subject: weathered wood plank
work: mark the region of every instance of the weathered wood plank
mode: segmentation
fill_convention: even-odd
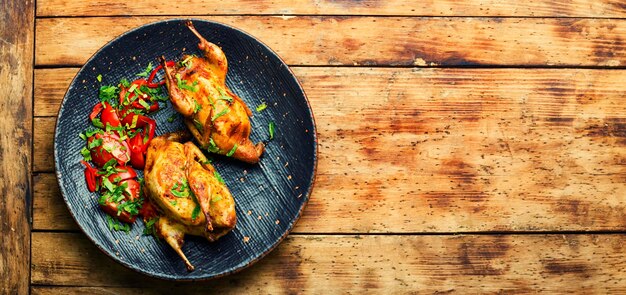
[[[94,16],[123,15],[187,15],[226,14],[230,15],[245,14],[271,14],[296,15],[309,14],[334,15],[398,15],[421,16],[521,16],[576,17],[624,17],[626,13],[626,8],[624,4],[618,1],[603,0],[599,1],[584,0],[564,1],[546,1],[480,0],[458,1],[451,0],[425,1],[421,0],[405,1],[399,0],[377,1],[373,0],[357,1],[291,1],[287,0],[255,1],[234,0],[227,3],[220,1],[192,0],[182,3],[174,2],[159,2],[144,0],[139,0],[131,2],[122,2],[110,0],[80,1],[58,0],[39,0],[37,7],[37,16]]]
[[[626,138],[626,90],[622,86],[626,78],[626,71],[569,69],[402,69],[377,68],[294,68],[308,95],[316,118],[319,135],[319,156],[318,175],[311,201],[296,228],[297,232],[417,232],[587,230],[624,230],[626,226]],[[54,223],[59,212],[67,212],[61,203],[61,210],[42,211],[35,226],[39,229],[68,229],[68,223]],[[49,79],[61,78],[55,82],[66,85],[74,69],[38,70],[38,77]],[[41,124],[52,125],[53,118],[36,119],[35,133],[53,139]],[[51,145],[36,144],[35,159],[51,158]],[[62,93],[37,98],[37,104],[57,105]],[[56,199],[44,203],[58,204],[61,198],[56,194],[45,195]],[[57,182],[47,181],[40,187],[55,186]],[[36,197],[35,215],[41,208]]]
[[[33,229],[40,230],[78,230],[77,226],[70,214],[60,193],[57,181],[55,175],[51,173],[39,174],[33,176],[33,188],[34,192],[33,209]]]
[[[257,16],[215,16],[203,18],[225,23],[238,27],[257,37],[272,48],[291,65],[349,65],[486,66],[622,66],[626,64],[626,49],[623,38],[626,33],[626,19],[584,19],[568,18],[554,19],[532,18],[425,18],[403,17],[331,17],[307,16],[285,17]],[[79,65],[85,62],[96,50],[119,34],[143,24],[160,20],[167,17],[97,17],[93,18],[48,18],[37,20],[36,65]]]
[[[176,289],[176,293],[195,294],[210,292],[236,294],[255,292],[260,293],[323,293],[327,290],[395,294],[418,290],[425,293],[457,291],[463,293],[501,292],[526,293],[532,292],[565,293],[584,290],[588,293],[609,293],[623,291],[626,286],[626,273],[615,270],[626,268],[626,243],[624,235],[556,235],[466,236],[305,236],[291,235],[267,257],[250,268],[232,276],[207,282],[173,283],[146,278],[111,261],[80,234],[54,233],[33,233],[33,250],[32,283],[50,285],[74,285],[78,282],[85,286],[145,287],[142,294],[154,294]],[[35,293],[48,294],[52,291],[75,294],[81,290],[88,290],[100,294],[104,293],[103,289],[34,287]],[[134,293],[139,290],[118,288],[120,293]],[[537,245],[541,245],[541,251],[537,251]]]
[[[0,197],[0,294],[25,294],[29,292],[30,236],[31,170],[32,130],[33,61],[34,27],[34,1],[0,1]]]
[[[54,171],[54,132],[56,121],[56,117],[42,117],[34,119],[34,130],[33,138],[34,142],[33,161],[33,168],[35,172],[48,171]]]

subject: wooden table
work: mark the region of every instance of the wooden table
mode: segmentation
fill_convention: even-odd
[[[315,293],[502,292],[617,292],[626,290],[626,73],[626,2],[613,0],[533,1],[498,0],[380,1],[244,1],[173,1],[53,0],[25,1],[2,0],[0,7],[0,217],[0,293],[71,294],[115,293],[128,294],[225,292],[230,293]],[[118,265],[97,250],[78,229],[62,201],[54,174],[52,148],[56,111],[70,81],[87,58],[108,41],[130,29],[151,21],[191,15],[243,28],[270,46],[291,65],[309,97],[319,130],[319,167],[312,197],[293,233],[271,254],[250,268],[226,278],[200,283],[174,283],[148,278]]]

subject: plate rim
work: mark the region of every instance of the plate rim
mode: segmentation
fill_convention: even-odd
[[[292,231],[300,219],[305,208],[307,206],[311,196],[317,175],[318,161],[318,138],[316,121],[314,115],[309,99],[300,82],[293,71],[285,61],[273,50],[266,44],[246,31],[224,23],[211,20],[196,18],[169,18],[143,24],[126,31],[110,40],[103,45],[88,58],[74,76],[68,86],[56,114],[53,143],[55,167],[55,174],[60,193],[68,210],[74,221],[79,228],[83,235],[87,237],[96,248],[112,261],[134,271],[150,277],[167,281],[186,282],[196,282],[213,280],[237,273],[248,268],[256,263],[266,256],[281,244],[284,240]],[[82,72],[86,70],[85,66],[93,60],[103,50],[118,40],[130,34],[148,27],[165,23],[176,22],[183,22],[188,20],[195,22],[201,22],[224,27],[230,30],[235,30],[258,43],[277,58],[280,63],[288,70],[302,94],[309,111],[312,123],[313,149],[313,162],[312,173],[307,192],[303,196],[303,202],[295,216],[291,225],[287,227],[286,231],[266,250],[256,257],[250,260],[242,266],[233,268],[221,273],[204,277],[192,278],[188,278],[172,276],[165,276],[147,271],[142,268],[137,267],[126,261],[116,258],[107,251],[91,236],[86,232],[83,226],[78,220],[74,212],[71,207],[64,188],[61,176],[57,140],[59,136],[59,128],[58,121],[69,93],[77,78]]]

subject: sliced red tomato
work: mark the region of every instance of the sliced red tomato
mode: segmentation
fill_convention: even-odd
[[[126,197],[130,200],[134,200],[139,198],[140,196],[141,185],[139,183],[136,179],[128,179],[121,181],[119,185],[127,184],[126,190],[125,193]]]
[[[135,170],[129,166],[117,166],[116,169],[117,172],[112,174],[108,177],[111,182],[114,183],[120,182],[125,180],[132,179],[137,177],[137,174]]]
[[[110,202],[108,202],[103,205],[101,203],[100,208],[106,213],[115,218],[123,222],[133,224],[136,219],[136,215],[134,216],[125,211],[122,211],[118,217],[118,207],[116,203]]]
[[[106,126],[108,122],[108,124],[113,127],[117,127],[121,125],[117,112],[110,104],[104,103],[103,102],[104,108],[101,115],[101,119],[102,123]]]
[[[102,140],[101,144],[90,149],[92,160],[97,166],[102,167],[111,159],[116,159],[119,165],[125,165],[130,159],[130,149],[128,145],[125,141],[121,141],[119,136],[117,134],[110,132],[106,132],[102,133],[98,133],[88,139],[88,146],[92,145],[95,140]]]

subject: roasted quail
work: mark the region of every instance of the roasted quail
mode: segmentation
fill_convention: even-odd
[[[165,79],[170,99],[175,109],[185,117],[185,123],[202,148],[214,153],[231,156],[239,160],[250,163],[257,163],[265,148],[262,143],[254,144],[249,138],[251,130],[250,117],[252,113],[242,99],[231,91],[225,84],[228,65],[224,52],[216,45],[203,38],[189,20],[186,25],[200,39],[198,46],[204,56],[186,55],[175,67],[169,67],[164,57],[161,58],[163,67],[165,71]]]
[[[148,147],[144,172],[144,192],[158,209],[160,217],[155,225],[158,235],[165,239],[184,261],[190,271],[194,268],[188,260],[182,250],[184,234],[203,236],[210,241],[214,241],[226,234],[235,227],[236,222],[235,203],[231,194],[213,167],[198,147],[191,142],[180,143],[190,137],[185,131],[167,134],[154,138]]]

